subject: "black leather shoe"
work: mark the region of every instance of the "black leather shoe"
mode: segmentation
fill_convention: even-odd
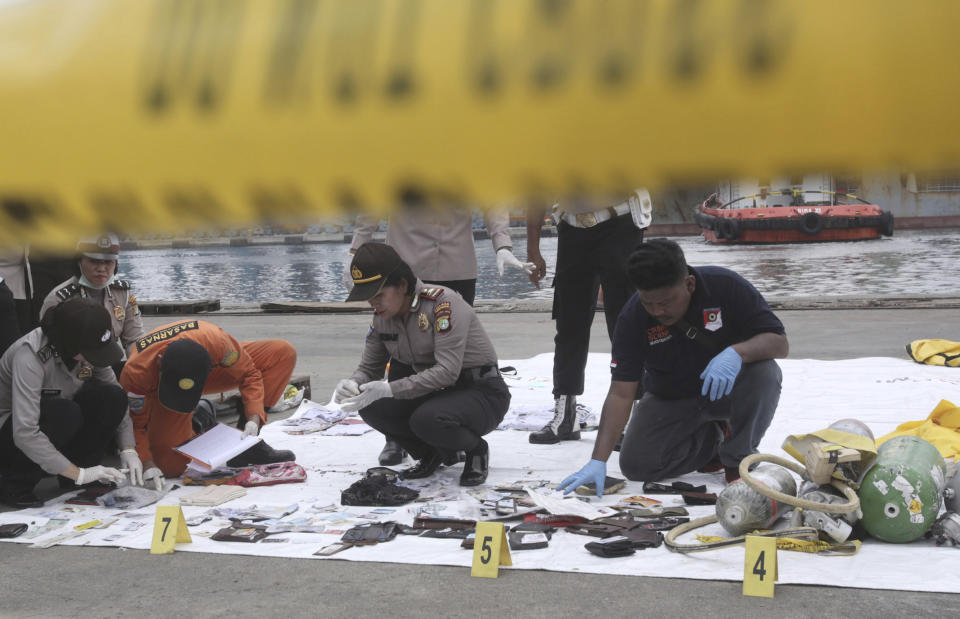
[[[201,398],[193,412],[192,425],[193,429],[196,434],[200,434],[204,432],[217,424],[216,411],[213,402],[208,399]]]
[[[32,489],[28,489],[6,486],[0,487],[0,503],[19,509],[42,507],[45,503],[37,498]]]
[[[481,439],[479,445],[474,449],[467,453],[463,471],[460,478],[459,482],[461,486],[475,486],[483,484],[487,480],[488,472],[489,448],[485,440]]]
[[[435,452],[428,457],[419,461],[413,466],[400,471],[404,479],[416,479],[425,478],[433,475],[442,464],[442,456]]]
[[[378,459],[381,466],[393,466],[398,465],[403,461],[405,453],[399,444],[393,438],[386,437],[385,445],[379,455]]]
[[[233,458],[227,461],[227,467],[237,468],[246,466],[268,464],[282,462],[295,461],[295,454],[289,450],[275,450],[264,441],[261,441]]]

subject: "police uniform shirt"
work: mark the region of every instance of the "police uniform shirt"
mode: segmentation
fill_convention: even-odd
[[[41,396],[50,396],[71,399],[86,381],[93,380],[104,383],[118,384],[112,368],[96,368],[85,362],[78,362],[71,371],[56,353],[41,329],[37,328],[21,338],[10,347],[0,360],[0,428],[12,416],[12,434],[15,445],[47,473],[58,474],[69,468],[71,462],[56,449],[39,429]],[[119,445],[135,445],[130,417],[125,413],[116,433]]]
[[[472,224],[472,212],[468,209],[453,209],[441,210],[408,208],[393,213],[388,223],[386,243],[394,248],[417,276],[428,281],[449,281],[477,279],[477,264]],[[490,210],[485,213],[486,227],[495,251],[504,247],[512,247],[512,242],[508,228],[509,216],[506,211]],[[372,238],[379,221],[368,216],[359,216],[357,221],[351,247],[354,251]]]
[[[416,374],[390,383],[394,397],[401,399],[413,399],[456,384],[462,370],[493,365],[497,363],[496,353],[474,310],[456,292],[441,286],[426,286],[418,279],[410,310],[406,315],[385,320],[375,315],[366,340],[360,365],[351,377],[360,384],[382,379],[387,362],[392,358],[413,368]]]
[[[675,399],[699,396],[702,385],[700,375],[719,350],[712,352],[701,344],[683,335],[678,327],[668,328],[647,314],[640,303],[638,295],[634,294],[624,307],[618,319],[614,335],[611,368],[612,379],[616,381],[635,382],[642,376],[645,391],[667,399]],[[755,287],[738,274],[726,268],[708,266],[688,269],[697,281],[685,319],[690,325],[704,330],[726,345],[732,345],[764,332],[785,334],[784,326]]]
[[[79,277],[75,276],[59,284],[45,298],[40,311],[41,318],[49,308],[78,296],[85,299],[92,298],[101,298],[104,306],[110,315],[112,330],[118,337],[125,352],[129,353],[130,348],[136,340],[144,336],[146,332],[143,326],[140,309],[127,281],[123,280],[116,280],[101,290],[94,290],[79,284]]]

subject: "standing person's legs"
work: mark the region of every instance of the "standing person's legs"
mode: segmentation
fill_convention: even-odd
[[[635,292],[635,288],[627,275],[627,262],[630,255],[643,239],[643,230],[636,228],[629,216],[622,216],[609,221],[612,225],[602,230],[602,234],[594,239],[590,253],[591,261],[598,274],[604,297],[604,308],[608,337],[612,340],[618,317],[624,305]]]
[[[12,293],[4,281],[0,281],[0,357],[14,341],[20,338],[21,334],[19,327],[15,300]]]
[[[467,279],[463,280],[431,281],[424,281],[425,284],[441,285],[450,288],[459,293],[462,297],[470,306],[474,305],[476,289],[476,279]]]
[[[264,392],[264,407],[268,408],[277,404],[289,382],[298,358],[295,348],[288,342],[284,340],[259,340],[241,342],[242,347],[251,357],[262,376]]]
[[[555,348],[553,368],[553,391],[555,398],[564,395],[579,395],[583,393],[584,373],[588,354],[590,333],[598,290],[598,281],[583,252],[589,251],[589,244],[585,242],[585,235],[591,231],[575,228],[562,222],[558,227],[558,240],[557,263],[554,285],[553,317],[556,323]]]

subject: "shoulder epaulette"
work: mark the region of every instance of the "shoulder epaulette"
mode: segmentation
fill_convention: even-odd
[[[37,354],[41,362],[45,363],[47,361],[57,353],[51,344],[47,344],[37,351]]]
[[[80,289],[80,285],[77,283],[72,283],[56,291],[56,296],[62,301],[64,301],[75,295],[79,293]]]
[[[443,292],[443,288],[437,287],[424,287],[420,292],[419,297],[431,300],[436,300]]]
[[[110,285],[111,288],[121,289],[125,290],[130,288],[130,283],[126,280],[114,280]]]

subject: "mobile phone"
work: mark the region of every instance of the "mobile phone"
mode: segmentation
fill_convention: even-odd
[[[625,487],[626,480],[607,476],[604,481],[603,495],[612,494]],[[591,495],[596,493],[596,488],[595,483],[591,482],[576,488],[575,493],[583,495]]]

